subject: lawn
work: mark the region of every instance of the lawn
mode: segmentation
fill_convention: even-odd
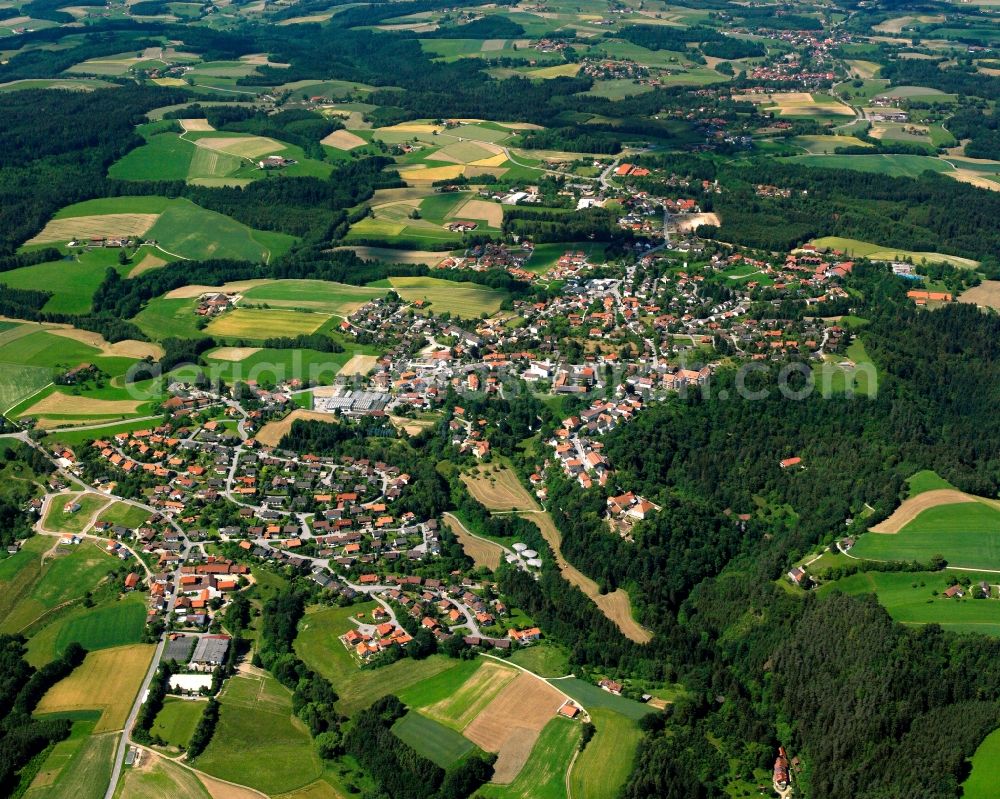
[[[398,694],[428,678],[456,667],[456,661],[437,655],[418,661],[405,659],[375,670],[361,670],[350,652],[342,645],[338,637],[354,627],[349,620],[353,614],[371,610],[375,603],[365,603],[345,608],[327,608],[307,613],[300,625],[299,634],[295,642],[296,653],[312,668],[330,680],[340,697],[337,706],[338,710],[349,716],[367,707],[381,697],[391,694]]]
[[[209,746],[193,763],[195,767],[219,778],[246,785],[268,794],[288,792],[312,782],[322,774],[323,765],[315,750],[307,729],[292,714],[291,693],[268,674],[257,676],[238,675],[231,678],[220,696],[221,707],[218,725]]]
[[[633,700],[612,694],[590,683],[577,678],[556,680],[553,684],[559,689],[578,701],[590,712],[599,709],[611,710],[632,720],[636,721],[653,711],[649,707]]]
[[[508,785],[487,784],[481,787],[476,795],[482,799],[567,799],[566,771],[581,738],[581,724],[558,716],[546,724],[534,746],[527,762],[514,781]]]
[[[143,761],[139,767],[126,769],[120,782],[116,799],[211,799],[209,792],[192,772],[161,757],[147,752],[143,757]]]
[[[451,281],[428,277],[391,277],[389,281],[403,299],[411,302],[421,300],[430,303],[430,309],[437,315],[446,312],[467,319],[475,319],[484,314],[490,315],[500,309],[502,301],[507,298],[506,292],[472,283]]]
[[[636,751],[642,735],[635,721],[605,708],[594,708],[589,711],[597,733],[575,762],[570,779],[573,799],[604,799],[618,794],[631,772]]]
[[[543,677],[560,677],[570,673],[568,654],[561,646],[550,641],[544,641],[530,647],[518,649],[510,657],[510,661]]]
[[[994,799],[997,794],[997,787],[1000,783],[1000,730],[996,730],[988,736],[977,749],[971,761],[971,773],[961,787],[961,795],[967,799]]]
[[[187,746],[202,715],[206,703],[198,701],[168,697],[156,718],[152,730],[153,735],[159,737],[169,745],[180,748]]]
[[[442,768],[447,768],[464,757],[475,748],[474,744],[459,733],[416,711],[411,710],[394,724],[392,730],[397,737],[416,751]]]
[[[822,595],[837,590],[849,595],[874,594],[893,619],[907,625],[918,626],[933,623],[958,632],[973,632],[993,636],[1000,636],[1000,601],[995,599],[947,598],[941,595],[958,575],[954,572],[936,572],[896,573],[870,572],[859,573],[831,583],[825,583],[817,591]],[[982,579],[995,584],[998,575],[988,574],[965,573],[959,576],[978,582]]]
[[[931,490],[944,489],[956,489],[953,485],[935,472],[931,470],[923,470],[916,473],[907,479],[908,491],[907,498],[913,497]]]
[[[150,512],[142,508],[123,502],[116,502],[98,514],[97,521],[109,521],[113,525],[119,525],[132,530],[145,524],[151,516]]]
[[[238,308],[214,318],[205,329],[206,334],[218,337],[226,337],[253,340],[261,340],[267,337],[293,337],[298,335],[314,333],[330,319],[329,314],[285,309]]]
[[[102,495],[89,492],[80,494],[62,494],[55,497],[50,503],[43,521],[44,528],[49,531],[72,534],[79,534],[87,527],[98,510],[109,503],[109,499]],[[66,510],[74,504],[79,505],[79,510],[70,513]]]
[[[1,632],[16,632],[23,629],[57,606],[83,597],[86,592],[92,589],[119,563],[91,543],[84,543],[67,551],[62,547],[57,555],[46,560],[44,566],[38,568],[34,553],[51,547],[55,542],[53,538],[38,538],[31,541],[30,552],[20,553],[2,565],[18,563],[26,572],[35,576],[29,581],[22,581],[19,573],[8,583],[4,583],[4,606],[8,600],[8,589],[11,599],[10,608],[0,627]]]
[[[878,560],[916,560],[924,562],[937,555],[943,556],[950,565],[968,568],[1000,569],[1000,510],[984,502],[967,502],[927,508],[897,534],[867,533],[859,538],[851,553],[857,557]]]

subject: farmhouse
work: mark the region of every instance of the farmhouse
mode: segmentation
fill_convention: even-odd
[[[261,169],[273,169],[282,168],[296,164],[295,160],[289,159],[276,155],[267,156],[258,162],[258,167]]]
[[[205,635],[199,639],[189,666],[194,670],[203,671],[210,671],[225,661],[230,643],[229,635]]]

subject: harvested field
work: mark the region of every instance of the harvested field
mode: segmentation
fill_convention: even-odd
[[[955,169],[954,171],[943,173],[956,180],[990,191],[1000,191],[1000,183],[986,177],[981,173],[966,169]]]
[[[925,510],[942,505],[979,501],[976,497],[954,489],[938,489],[924,492],[904,501],[888,519],[870,528],[871,532],[890,534],[896,534]]]
[[[552,549],[564,578],[585,593],[606,616],[615,623],[626,637],[637,643],[646,643],[652,639],[652,633],[637,622],[633,617],[629,595],[625,590],[620,588],[611,593],[601,595],[596,582],[568,563],[561,552],[561,535],[548,513],[534,513],[523,516],[535,523]]]
[[[48,414],[85,415],[89,416],[106,415],[110,417],[136,413],[142,402],[129,400],[106,400],[74,396],[56,391],[37,402],[26,410],[20,415],[37,416]]]
[[[257,340],[270,336],[291,336],[314,333],[330,319],[330,314],[302,312],[296,310],[247,308],[239,307],[234,310],[215,317],[204,330],[211,335]]]
[[[471,162],[470,166],[484,168],[493,168],[502,166],[507,161],[507,157],[502,153],[496,155]]]
[[[1000,281],[990,280],[986,280],[979,285],[963,293],[958,299],[959,302],[975,304],[981,307],[986,307],[1000,310]]]
[[[484,465],[460,476],[474,498],[490,510],[499,511],[536,511],[540,508],[510,468],[504,468],[494,471],[494,467]]]
[[[207,357],[213,360],[219,360],[229,362],[240,362],[262,350],[257,347],[221,347],[210,352]]]
[[[414,264],[424,264],[430,266],[436,266],[446,257],[448,253],[438,251],[400,250],[385,248],[362,246],[353,246],[351,247],[337,247],[332,251],[350,250],[363,260],[371,260],[389,263]]]
[[[428,716],[463,731],[471,725],[495,697],[510,683],[519,677],[527,676],[518,670],[498,662],[484,659],[478,669],[448,697],[421,710]]]
[[[261,799],[267,795],[248,787],[236,785],[210,776],[200,771],[196,771],[198,778],[213,799]]]
[[[134,767],[125,770],[122,776],[122,785],[119,799],[208,799],[210,795],[199,781],[194,773],[146,749]]]
[[[251,279],[249,280],[235,281],[216,286],[195,284],[181,287],[173,290],[164,295],[164,299],[189,299],[199,297],[203,294],[216,292],[233,293],[238,293],[259,285],[270,283],[271,279]]]
[[[144,272],[159,268],[167,264],[167,261],[151,253],[147,253],[142,260],[132,268],[128,275],[129,278],[136,277]]]
[[[455,535],[462,547],[466,555],[472,559],[477,567],[485,567],[494,571],[499,568],[504,552],[501,546],[486,540],[474,536],[467,532],[463,526],[451,514],[444,514],[444,522]]]
[[[434,133],[443,130],[443,126],[439,125],[424,123],[408,122],[391,126],[379,128],[378,131],[390,132],[413,133]]]
[[[378,356],[355,354],[352,358],[347,361],[337,374],[343,376],[363,375],[367,374],[378,363]]]
[[[46,693],[37,707],[37,713],[56,713],[98,709],[103,712],[94,729],[95,733],[122,729],[156,648],[148,644],[136,644],[91,652],[87,655],[83,663]]]
[[[320,143],[340,149],[348,151],[367,143],[364,139],[346,130],[337,130],[323,138]]]
[[[181,126],[186,132],[200,132],[213,131],[216,129],[204,118],[193,118],[189,119],[179,119]]]
[[[282,420],[268,423],[262,427],[254,437],[259,443],[272,447],[277,446],[283,436],[289,432],[295,420],[306,420],[336,423],[337,419],[332,414],[316,412],[303,409],[296,409]]]
[[[49,332],[99,349],[104,356],[121,357],[140,359],[148,357],[159,359],[165,352],[160,345],[152,343],[129,339],[110,344],[103,336],[98,333],[70,327],[54,327]]]
[[[492,227],[500,228],[503,220],[503,207],[497,203],[476,199],[470,199],[447,215],[450,218],[482,220]]]
[[[461,163],[456,165],[428,168],[418,168],[415,166],[400,168],[399,171],[400,175],[404,180],[411,181],[424,181],[431,182],[441,180],[449,180],[457,178],[465,172],[465,167]]]
[[[158,218],[159,214],[139,214],[120,213],[73,217],[50,220],[42,231],[25,243],[36,244],[63,242],[94,237],[142,236],[154,225]]]
[[[678,232],[687,232],[692,231],[703,225],[710,225],[719,226],[721,223],[717,213],[700,213],[696,214],[687,214],[678,218],[677,225]]]
[[[194,142],[197,146],[228,153],[245,158],[250,159],[285,149],[285,145],[273,139],[260,136],[239,137],[208,137],[198,139]]]
[[[562,693],[544,681],[532,675],[522,672],[504,687],[465,730],[464,735],[485,751],[497,753],[493,782],[503,784],[512,782],[523,768],[542,729],[555,715],[566,699]]]

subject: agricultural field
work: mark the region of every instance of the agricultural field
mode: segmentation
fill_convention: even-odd
[[[457,518],[450,514],[445,514],[444,522],[456,537],[466,555],[471,558],[477,567],[484,567],[494,571],[499,568],[503,558],[504,550],[499,544],[471,535]]]
[[[38,713],[63,713],[97,709],[101,711],[101,716],[94,728],[95,733],[120,730],[126,721],[134,700],[148,669],[155,647],[147,643],[89,652],[83,663],[68,676],[50,689],[42,699],[37,708]]]
[[[245,785],[269,794],[284,793],[311,783],[321,775],[324,767],[315,751],[307,729],[292,713],[291,693],[265,672],[232,676],[220,695],[221,711],[216,731],[208,747],[191,765],[213,776]]]
[[[286,308],[316,311],[341,317],[348,316],[368,301],[386,294],[385,290],[318,280],[276,280],[261,282],[243,292],[243,305],[265,303],[272,308]]]
[[[513,469],[491,465],[479,466],[467,473],[461,475],[462,482],[466,485],[471,495],[488,509],[495,511],[534,511],[539,510],[538,504],[521,483]]]
[[[423,714],[412,710],[394,724],[392,729],[395,736],[410,746],[419,754],[429,759],[442,768],[447,768],[460,760],[475,749],[475,745],[460,734]]]
[[[933,252],[922,252],[884,247],[874,243],[842,237],[829,236],[815,239],[810,243],[823,250],[838,250],[851,257],[861,257],[876,260],[899,261],[910,259],[915,263],[946,263],[959,268],[974,268],[978,265],[976,261],[956,256]]]
[[[272,349],[223,347],[209,352],[206,356],[211,374],[227,381],[242,380],[272,381],[276,384],[295,377],[321,385],[332,383],[334,378],[346,369],[359,351],[364,358],[368,348],[350,345],[341,353],[328,353],[307,349]]]
[[[107,249],[79,250],[62,260],[33,265],[3,272],[3,283],[13,288],[52,292],[42,310],[46,312],[72,314],[85,314],[91,310],[93,295],[104,280],[108,268],[115,268],[123,277],[127,276],[134,266],[142,258],[138,254],[129,262],[123,265],[118,263],[118,250]]]
[[[973,632],[993,636],[1000,636],[1000,601],[993,599],[980,599],[969,596],[949,598],[943,596],[943,591],[955,582],[956,577],[968,578],[977,583],[982,580],[995,585],[997,574],[966,572],[960,575],[955,572],[908,572],[888,573],[871,571],[858,573],[836,581],[822,584],[818,590],[820,596],[835,590],[848,595],[875,594],[879,602],[896,621],[909,626],[919,626],[933,623],[957,632]]]
[[[909,502],[924,500],[929,505],[897,532],[870,532],[860,537],[851,552],[855,557],[877,560],[915,560],[926,562],[936,555],[942,555],[950,565],[965,568],[1000,569],[1000,507],[989,501],[968,501],[949,504],[932,505],[934,492],[925,492]]]
[[[423,300],[436,315],[446,312],[464,319],[476,319],[484,314],[491,315],[500,309],[501,304],[507,297],[506,292],[472,283],[457,282],[430,277],[390,277],[389,283],[403,299],[409,302]]]
[[[959,302],[970,303],[986,308],[991,308],[996,310],[1000,310],[1000,281],[989,281],[984,281],[978,286],[963,293],[958,299]]]
[[[95,588],[119,562],[91,543],[83,543],[73,548],[59,547],[50,552],[57,542],[52,537],[38,537],[18,555],[2,563],[4,568],[0,571],[0,580],[5,594],[1,609],[5,610],[0,627],[0,631],[14,633],[26,628],[54,609],[83,597],[86,592]],[[38,553],[46,553],[41,558]]]
[[[296,653],[312,668],[330,680],[340,697],[336,707],[347,716],[367,707],[380,698],[389,694],[400,694],[410,687],[440,673],[456,667],[456,662],[438,654],[420,661],[405,659],[373,671],[360,669],[353,656],[337,638],[353,628],[350,618],[357,613],[370,611],[375,603],[366,603],[345,608],[317,609],[307,613],[301,622],[299,634],[295,642]]]
[[[77,642],[90,651],[94,651],[139,643],[142,639],[146,621],[145,594],[132,593],[120,600],[117,595],[110,597],[90,608],[78,604],[44,617],[30,629],[32,636],[29,640],[27,658],[32,664],[44,664],[61,655],[70,642]]]
[[[26,799],[101,799],[110,781],[114,751],[119,737],[116,733],[88,734],[86,730],[94,727],[93,721],[82,724],[78,721],[73,723],[73,731],[69,739],[56,745],[43,764],[42,769],[24,795]]]
[[[618,795],[632,770],[634,759],[642,734],[635,721],[606,708],[595,708],[590,711],[592,721],[596,729],[595,735],[575,762],[570,776],[571,796],[583,799],[603,799]]]
[[[153,735],[159,737],[169,745],[180,748],[185,747],[191,738],[204,710],[205,703],[200,701],[180,699],[175,697],[168,697],[165,702],[163,708],[157,716],[151,731]]]
[[[529,758],[515,779],[506,784],[489,784],[480,788],[477,795],[483,799],[567,799],[566,772],[568,765],[579,745],[581,730],[578,723],[559,717],[554,717],[548,722],[539,735]]]
[[[294,410],[281,420],[268,422],[255,435],[255,439],[263,445],[273,447],[278,445],[283,437],[289,432],[295,421],[300,420],[320,421],[328,423],[339,423],[337,417],[332,414],[312,411],[299,408]]]
[[[957,490],[953,485],[933,471],[929,470],[923,470],[916,473],[907,479],[908,493],[908,498],[917,496],[928,491],[946,489]]]
[[[800,135],[789,140],[789,144],[806,150],[809,154],[818,155],[833,154],[837,147],[875,147],[853,136],[813,135]]]
[[[293,310],[248,308],[239,307],[214,318],[205,329],[206,333],[215,337],[254,340],[261,340],[267,337],[293,337],[298,335],[314,333],[332,317],[328,314]]]
[[[214,799],[209,792],[194,773],[150,751],[145,751],[140,761],[137,765],[126,770],[120,783],[115,799]]]
[[[924,171],[949,172],[950,166],[946,162],[934,157],[919,155],[889,154],[873,154],[871,155],[805,155],[791,157],[790,161],[806,166],[833,169],[846,169],[883,174],[893,177],[919,177]]]
[[[550,640],[540,642],[526,648],[519,649],[511,654],[509,661],[545,678],[562,677],[570,673],[569,658],[568,653],[559,645]]]
[[[634,721],[638,720],[652,712],[648,706],[630,699],[612,694],[598,687],[592,683],[573,677],[573,678],[553,680],[553,684],[568,695],[580,703],[590,712],[602,709],[607,709]]]
[[[739,99],[745,99],[761,106],[763,110],[773,112],[779,117],[785,118],[794,117],[807,117],[821,120],[828,119],[842,121],[844,117],[855,117],[855,111],[832,96],[805,92],[779,92],[771,94],[758,94],[743,96]]]

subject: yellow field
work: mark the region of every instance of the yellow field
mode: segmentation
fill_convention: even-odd
[[[522,673],[515,668],[493,661],[484,659],[482,665],[450,696],[432,705],[421,709],[423,713],[449,726],[461,731],[471,724],[495,697],[511,682]]]
[[[968,183],[977,187],[991,191],[1000,191],[1000,184],[983,176],[982,174],[971,170],[963,169],[957,169],[953,171],[944,173],[949,176],[958,181]]]
[[[209,137],[197,139],[194,143],[200,147],[223,152],[250,159],[283,150],[285,146],[276,140],[260,136],[241,136],[239,137]]]
[[[238,308],[215,318],[204,328],[207,334],[228,337],[258,339],[269,337],[291,336],[313,333],[330,319],[330,315],[321,313],[307,313],[291,310]]]
[[[479,220],[485,221],[489,225],[493,227],[500,227],[503,219],[503,207],[497,203],[476,199],[471,199],[448,214],[448,218]]]
[[[220,286],[215,286],[195,284],[185,286],[172,290],[163,296],[167,299],[188,299],[200,297],[202,294],[219,292],[224,293],[239,293],[256,286],[269,283],[274,281],[266,279],[252,279],[225,283]]]
[[[984,307],[992,308],[996,310],[1000,310],[1000,281],[994,281],[988,280],[983,282],[979,285],[963,293],[958,299],[959,302],[975,304]]]
[[[290,431],[295,420],[318,421],[337,423],[337,419],[334,415],[301,409],[296,409],[283,419],[279,421],[269,422],[260,429],[254,437],[257,441],[266,446],[272,447],[277,446],[286,433]]]
[[[159,214],[129,214],[125,213],[84,216],[50,220],[42,231],[26,243],[36,244],[60,242],[97,237],[101,238],[116,237],[139,237],[146,233],[158,219]]]
[[[496,155],[471,162],[470,166],[487,167],[498,167],[503,165],[507,161],[507,157],[502,153]]]
[[[327,136],[321,140],[321,144],[330,146],[347,151],[366,144],[365,140],[357,135],[346,130],[337,130]]]
[[[259,352],[261,348],[253,347],[220,347],[207,354],[208,359],[230,362],[240,362]]]
[[[520,482],[512,469],[504,468],[495,471],[495,466],[483,465],[461,476],[471,495],[488,509],[498,511],[532,511],[539,510],[539,506]]]
[[[464,174],[465,170],[465,166],[460,164],[455,165],[430,168],[418,168],[417,166],[405,167],[399,169],[400,177],[408,181],[424,181],[431,182],[441,180],[449,180],[454,179]]]
[[[447,253],[436,251],[427,251],[409,250],[405,251],[385,248],[361,246],[336,247],[333,251],[342,250],[352,250],[360,259],[380,261],[391,263],[414,264],[425,264],[429,266],[435,266],[447,257]]]
[[[179,121],[184,131],[195,132],[214,131],[215,129],[206,118],[190,118],[188,119],[181,119]]]
[[[738,96],[733,98],[769,106],[776,106],[779,116],[814,115],[826,115],[855,116],[854,111],[838,101],[830,102],[817,102],[812,95],[806,92],[780,92],[771,94],[754,94]]]
[[[210,799],[210,795],[194,773],[146,749],[135,767],[125,769],[122,779],[121,789],[118,795],[119,799]]]
[[[355,354],[352,358],[347,361],[337,374],[347,376],[360,375],[365,375],[378,363],[378,357],[369,355]]]
[[[60,391],[56,391],[26,409],[21,416],[36,416],[48,414],[83,415],[102,415],[113,416],[135,414],[141,402],[128,400],[105,400],[68,395]]]
[[[136,644],[88,653],[82,664],[45,694],[37,708],[37,713],[59,713],[83,710],[101,710],[102,714],[93,733],[122,730],[153,656],[155,646],[150,644]]]
[[[131,269],[128,275],[129,278],[133,278],[144,272],[159,268],[166,265],[167,261],[151,253],[147,253],[140,262]]]
[[[152,343],[129,339],[113,343],[109,343],[100,333],[65,326],[58,326],[48,329],[50,333],[77,341],[100,350],[102,355],[107,356],[141,359],[147,357],[157,360],[163,356],[164,350],[160,345]]]
[[[178,87],[187,85],[183,79],[170,77],[162,77],[153,79],[154,84],[165,87]]]
[[[565,76],[570,77],[574,76],[581,70],[581,65],[573,63],[562,64],[531,70],[525,74],[533,78],[541,78],[545,79],[561,77]]]
[[[443,126],[434,124],[410,122],[407,122],[387,127],[379,128],[380,131],[392,132],[415,133],[433,133],[443,131]]]
[[[890,534],[897,533],[924,511],[937,506],[980,501],[978,497],[953,489],[933,489],[919,494],[906,500],[896,509],[892,515],[880,523],[870,528],[871,532]]]
[[[493,571],[499,568],[504,552],[501,546],[492,542],[470,535],[454,516],[445,513],[444,518],[445,523],[457,538],[465,554],[472,559],[476,567],[485,567]]]

